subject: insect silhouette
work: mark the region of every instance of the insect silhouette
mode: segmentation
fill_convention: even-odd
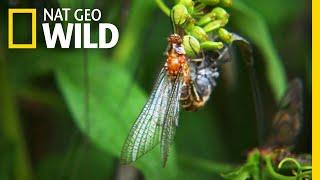
[[[301,127],[303,109],[302,98],[302,83],[300,79],[295,79],[290,82],[288,90],[283,98],[280,103],[279,107],[279,111],[276,113],[272,122],[272,126],[270,134],[267,140],[266,146],[271,147],[288,147],[293,146],[296,138],[300,131]]]
[[[215,56],[210,53],[206,53],[201,59],[191,59],[186,57],[181,37],[176,34],[171,34],[168,39],[168,47],[166,53],[166,62],[159,74],[149,99],[143,108],[140,114],[131,129],[122,149],[121,156],[121,162],[125,164],[131,163],[155,147],[159,142],[163,166],[165,166],[168,156],[170,145],[172,144],[179,118],[180,104],[187,110],[195,110],[203,106],[207,101],[216,83],[215,79],[219,77],[218,67],[226,61],[222,60],[225,54],[227,49],[221,52],[213,52]]]
[[[297,138],[301,129],[303,118],[302,119],[303,109],[303,98],[302,93],[303,87],[300,79],[295,79],[290,82],[286,93],[280,102],[278,111],[275,114],[271,122],[271,127],[270,132],[266,140],[267,140],[264,146],[252,149],[248,154],[246,163],[235,170],[223,175],[224,179],[237,179],[240,177],[246,177],[246,179],[252,179],[256,180],[261,179],[311,179],[312,170],[311,163],[311,155],[307,154],[296,154],[291,151],[294,146]]]
[[[288,89],[286,93],[280,102],[278,111],[273,118],[272,123],[271,130],[269,134],[266,142],[264,146],[261,150],[264,153],[271,153],[275,154],[274,159],[276,162],[280,162],[283,158],[290,156],[299,158],[303,156],[297,156],[292,154],[290,150],[294,147],[297,137],[299,134],[301,129],[303,117],[302,118],[303,112],[303,103],[302,90],[303,88],[301,80],[297,78],[291,81],[289,85]]]

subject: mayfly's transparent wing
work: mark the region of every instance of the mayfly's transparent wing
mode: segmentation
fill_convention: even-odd
[[[178,76],[177,76],[173,84],[172,83],[172,88],[170,92],[169,93],[169,99],[167,103],[167,108],[165,114],[165,120],[162,124],[162,128],[161,139],[160,148],[162,159],[163,166],[165,166],[168,158],[169,150],[174,138],[176,127],[177,125],[178,127],[178,122],[180,106],[179,102],[181,91],[181,89],[183,82],[180,78],[182,77]]]
[[[126,140],[121,153],[121,162],[125,164],[131,163],[136,160],[144,154],[151,150],[155,145],[159,143],[161,131],[162,127],[161,124],[164,118],[168,100],[168,94],[171,88],[171,85],[167,75],[165,69],[162,69],[159,75],[153,90],[150,97],[148,101],[145,105],[142,111],[133,125]]]
[[[286,147],[294,145],[296,138],[299,133],[301,128],[303,108],[302,93],[302,83],[300,79],[295,79],[290,82],[288,89],[285,95],[280,103],[280,109],[275,116],[272,122],[272,126],[271,133],[267,142],[267,146],[277,146]]]

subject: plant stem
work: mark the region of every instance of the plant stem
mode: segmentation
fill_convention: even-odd
[[[275,179],[282,180],[294,180],[297,178],[293,176],[286,176],[279,174],[276,172],[275,171],[273,168],[272,162],[270,161],[272,161],[270,156],[265,156],[264,159],[266,163],[266,168],[268,169],[266,169],[270,176]]]
[[[125,65],[128,61],[132,60],[132,57],[136,54],[138,54],[134,51],[140,50],[138,49],[144,48],[143,45],[140,46],[139,42],[141,42],[141,39],[144,39],[146,35],[142,33],[142,32],[147,25],[150,24],[150,21],[153,22],[152,16],[150,15],[154,8],[156,7],[154,2],[152,1],[147,1],[140,0],[136,1],[132,1],[134,2],[130,8],[130,14],[127,21],[126,27],[122,33],[122,35],[116,49],[115,50],[113,54],[113,59],[119,63],[120,64]]]
[[[170,16],[170,10],[162,0],[155,0],[155,1],[160,9],[164,12],[163,13],[167,15],[168,16]]]
[[[23,138],[22,130],[17,112],[17,107],[16,107],[8,79],[6,69],[6,63],[2,55],[0,58],[0,108],[0,124],[1,130],[3,134],[8,141],[14,145],[14,157],[12,157],[13,161],[12,166],[12,170],[14,179],[20,180],[28,180],[32,179],[31,168],[27,151],[26,144]]]

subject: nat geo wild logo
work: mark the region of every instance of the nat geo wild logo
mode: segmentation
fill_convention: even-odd
[[[61,48],[112,48],[117,44],[119,37],[119,32],[116,26],[110,23],[99,23],[102,16],[100,9],[82,9],[60,8],[43,8],[41,15],[42,21],[41,25],[45,43],[47,48],[55,48],[59,41]],[[33,8],[24,9],[20,8],[8,9],[8,48],[25,49],[37,47],[37,9]],[[31,43],[27,44],[20,44],[14,43],[14,35],[13,31],[14,15],[15,13],[26,14],[31,14]],[[99,32],[97,42],[92,42],[90,35],[91,28],[90,26],[94,23],[98,23]],[[107,38],[107,33],[111,33],[111,38]],[[74,24],[69,22],[70,19],[75,20]]]

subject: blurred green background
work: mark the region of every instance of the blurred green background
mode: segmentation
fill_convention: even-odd
[[[280,80],[289,80],[299,76],[304,82],[304,116],[303,127],[295,149],[296,153],[311,153],[311,1],[286,0],[278,1],[234,0],[234,6],[228,10],[231,16],[227,29],[241,35],[249,40],[254,48],[256,78],[259,86],[263,105],[261,113],[264,117],[263,128],[259,128],[255,115],[255,108],[249,78],[248,67],[234,50],[233,60],[222,69],[222,76],[208,104],[197,112],[186,112],[182,110],[173,148],[166,168],[161,167],[159,147],[134,163],[138,170],[119,165],[119,158],[122,145],[132,124],[146,101],[158,72],[164,63],[164,53],[166,46],[166,37],[172,32],[169,18],[161,12],[154,1],[132,0],[87,0],[83,2],[75,0],[11,0],[0,3],[0,118],[0,179],[183,179],[220,179],[220,174],[243,162],[248,151],[260,145],[259,134],[266,135],[270,122],[277,109],[277,104],[287,85]],[[102,22],[114,23],[120,30],[120,38],[117,46],[112,49],[46,49],[41,26],[41,9],[54,7],[91,8],[99,8],[102,12]],[[34,7],[38,9],[37,40],[37,49],[29,50],[15,50],[7,48],[7,9],[16,7]],[[15,38],[27,42],[31,31],[27,16],[17,16],[14,23]],[[92,39],[97,40],[97,24],[92,24]],[[85,99],[86,95],[86,87],[89,92],[89,102]],[[87,103],[90,114],[85,113]],[[172,1],[167,1],[168,6],[174,5]],[[88,78],[84,72],[89,72]]]

